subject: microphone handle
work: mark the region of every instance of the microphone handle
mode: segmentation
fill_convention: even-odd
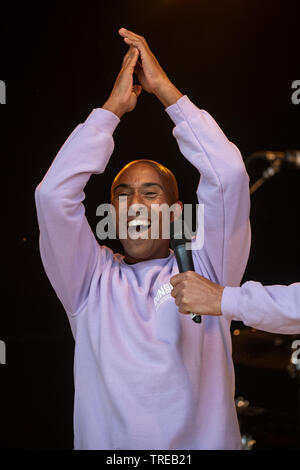
[[[179,271],[179,272],[194,271],[195,271],[192,255],[192,251],[190,250],[186,250],[184,244],[180,244],[175,247],[174,248],[175,257],[178,265]],[[195,323],[201,323],[201,316],[193,313],[189,313],[192,319]]]

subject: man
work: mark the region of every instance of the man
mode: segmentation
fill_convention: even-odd
[[[229,320],[242,321],[245,325],[269,332],[283,334],[300,334],[300,283],[295,283],[288,286],[275,285],[271,286],[264,286],[258,282],[250,281],[246,282],[240,287],[223,287],[208,280],[194,272],[186,272],[172,277],[170,281],[173,287],[171,294],[174,298],[180,313],[187,313],[191,312],[203,315],[222,315]]]
[[[197,196],[205,211],[205,237],[203,249],[193,251],[195,270],[216,282],[239,286],[248,259],[250,242],[249,215],[249,180],[239,151],[226,137],[209,114],[199,109],[171,83],[157,61],[144,38],[122,28],[119,33],[130,47],[109,98],[101,109],[95,109],[84,123],[76,128],[61,149],[35,193],[40,233],[40,251],[45,270],[67,313],[75,340],[74,382],[75,386],[74,421],[75,449],[241,449],[241,442],[234,401],[234,372],[231,354],[230,323],[223,317],[205,317],[201,325],[193,323],[189,316],[180,315],[171,294],[170,278],[178,272],[176,261],[165,238],[121,239],[126,255],[113,254],[111,250],[98,244],[84,215],[84,188],[91,174],[103,173],[113,150],[112,134],[124,114],[134,109],[142,88],[158,98],[175,124],[173,132],[182,153],[201,173]],[[171,204],[178,199],[178,191],[170,172],[157,164],[138,160],[124,168],[113,183],[111,194],[117,217],[124,215],[124,197],[131,207]],[[125,223],[128,235],[137,220],[129,215]],[[133,85],[133,72],[138,76],[140,85]],[[118,232],[124,228],[121,216]],[[144,228],[149,232],[148,219]]]

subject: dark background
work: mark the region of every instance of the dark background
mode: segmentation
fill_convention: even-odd
[[[2,309],[0,320],[0,339],[6,342],[7,365],[0,365],[0,449],[72,449],[73,376],[73,340],[66,315],[46,277],[39,256],[37,223],[34,202],[34,191],[62,144],[76,125],[85,120],[93,108],[101,107],[109,95],[127,47],[117,33],[121,26],[145,36],[167,74],[181,92],[188,95],[195,104],[211,113],[226,134],[240,149],[244,158],[258,150],[282,150],[300,147],[300,106],[292,103],[292,82],[300,78],[299,53],[299,2],[266,0],[197,1],[193,0],[97,1],[35,3],[26,2],[1,5],[1,64],[0,79],[6,82],[8,104],[0,106],[2,161],[12,165],[10,172],[2,173],[3,189],[2,206],[16,198],[12,213],[15,223],[12,270],[16,277],[10,284],[12,291],[2,292],[9,302],[9,308]],[[300,280],[299,208],[300,186],[300,171],[283,165],[283,169],[252,196],[252,248],[244,280],[257,280],[267,284],[277,283],[288,284]],[[196,202],[195,191],[199,176],[192,166],[181,156],[171,132],[173,125],[160,102],[153,96],[143,92],[134,111],[124,116],[114,135],[115,150],[104,175],[91,178],[86,188],[86,207],[88,219],[94,230],[97,223],[96,208],[100,203],[109,201],[109,188],[113,177],[124,164],[136,158],[151,158],[168,166],[176,174],[183,203]],[[297,434],[297,382],[285,371],[263,362],[265,348],[275,347],[274,338],[281,340],[282,357],[288,363],[292,338],[266,334],[262,350],[256,347],[256,333],[251,331],[253,339],[248,362],[239,361],[239,350],[234,350],[237,376],[237,394],[247,397],[254,410],[250,418],[243,421],[243,430],[257,440],[256,448],[300,448],[300,440]],[[259,176],[266,163],[254,162],[249,169],[252,183]],[[259,366],[251,364],[251,354],[262,361]],[[233,329],[245,330],[241,324],[235,323]],[[257,417],[259,406],[266,411]],[[118,244],[109,246],[117,250]]]

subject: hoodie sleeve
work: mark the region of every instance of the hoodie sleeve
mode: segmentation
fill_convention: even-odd
[[[198,227],[197,236],[193,248],[193,256],[196,270],[212,280],[222,285],[236,286],[240,284],[248,259],[250,247],[250,230],[249,215],[250,209],[249,178],[240,153],[237,147],[229,141],[215,121],[206,111],[199,109],[184,95],[177,102],[166,109],[176,126],[173,130],[173,134],[177,140],[181,152],[187,159],[200,173],[200,181],[197,191],[200,212],[204,210],[204,227]],[[201,217],[197,218],[201,223]]]
[[[112,135],[120,120],[112,112],[99,108],[93,111],[84,123],[77,126],[58,153],[47,173],[35,191],[35,197],[38,221],[40,232],[40,248],[41,258],[47,275],[56,293],[68,314],[73,315],[80,310],[87,297],[92,277],[97,263],[104,265],[108,250],[98,244],[85,216],[85,211],[82,201],[86,198],[83,190],[91,175],[103,173],[114,148]]]
[[[248,281],[240,287],[225,287],[222,298],[222,312],[225,317],[230,320],[242,321],[247,326],[272,333],[283,334],[300,334],[300,283],[295,283],[288,286],[277,285],[271,286],[263,286],[260,282]]]

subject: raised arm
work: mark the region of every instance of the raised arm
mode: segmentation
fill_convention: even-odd
[[[87,298],[92,278],[96,268],[100,272],[106,258],[110,253],[108,249],[101,248],[94,236],[85,216],[85,211],[82,202],[85,197],[84,188],[92,174],[103,173],[114,148],[112,135],[123,114],[133,110],[141,90],[141,85],[133,86],[133,71],[139,52],[131,46],[124,58],[121,70],[116,80],[112,93],[102,108],[95,109],[83,124],[77,126],[58,153],[46,175],[36,189],[35,196],[38,220],[40,231],[40,249],[42,261],[48,277],[64,307],[69,315],[73,315],[80,311]]]
[[[123,28],[118,31],[127,44],[134,45],[139,51],[142,62],[137,62],[135,71],[144,90],[155,95],[162,103],[176,126],[173,132],[182,154],[197,168],[201,176],[200,182],[197,192],[199,203],[204,206],[204,244],[202,249],[193,251],[196,270],[213,280],[220,283],[234,286],[239,285],[248,259],[250,246],[250,233],[249,214],[250,208],[249,185],[249,179],[240,153],[236,146],[229,141],[215,121],[206,111],[198,109],[192,102],[177,89],[164,72],[149,47],[145,38]]]
[[[173,133],[177,140],[181,152],[200,173],[200,181],[197,191],[199,210],[204,210],[204,223],[199,216],[200,225],[193,253],[196,270],[204,276],[217,282],[222,285],[238,286],[241,280],[248,260],[250,245],[250,229],[249,216],[250,208],[249,179],[240,153],[236,146],[229,141],[215,121],[206,111],[198,109],[187,97],[184,96],[166,110],[176,125]],[[201,241],[203,237],[203,248]]]

